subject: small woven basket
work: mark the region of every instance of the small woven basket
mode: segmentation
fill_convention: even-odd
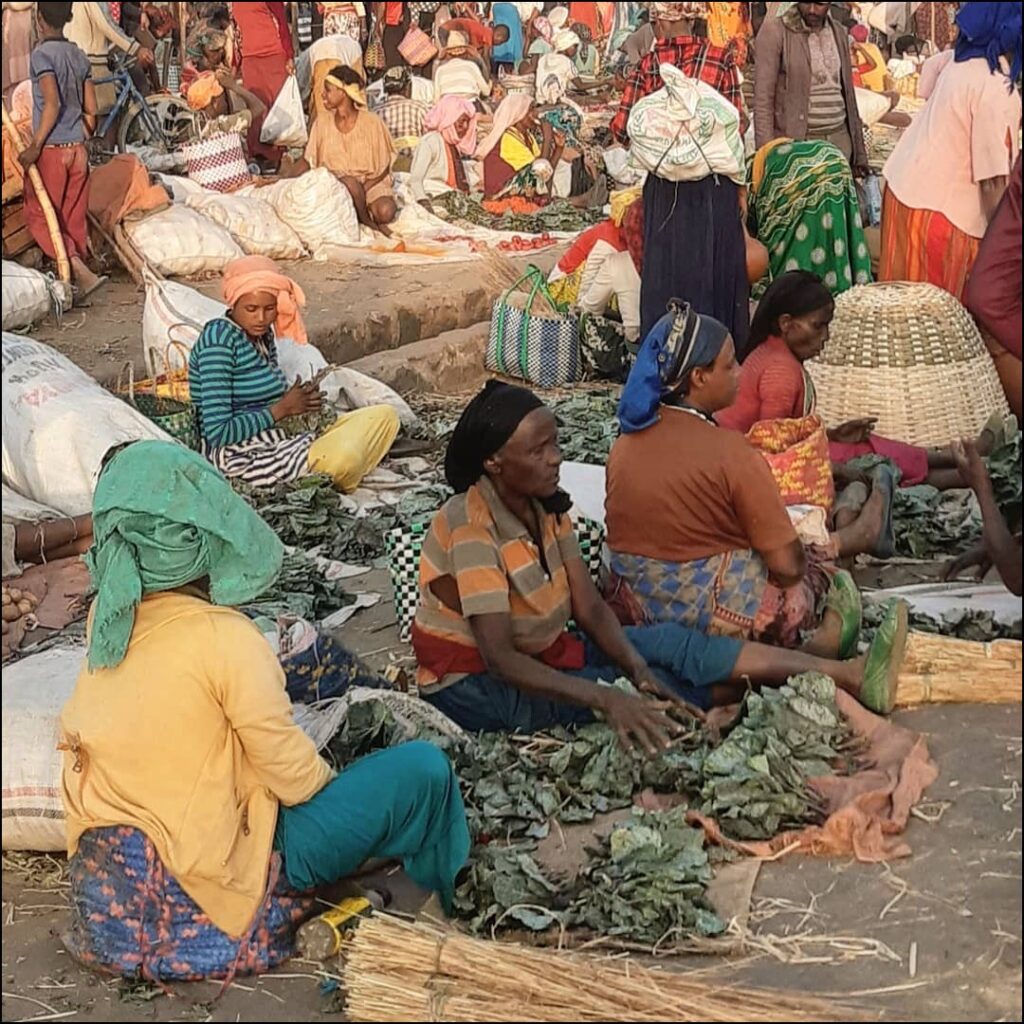
[[[1010,411],[993,363],[974,321],[964,307],[948,292],[929,284],[894,282],[859,286],[838,296],[830,339],[820,357],[807,365],[818,394],[817,411],[827,425],[834,426],[856,418],[877,416],[877,434],[918,446],[944,445],[957,438],[976,436],[992,413]]]

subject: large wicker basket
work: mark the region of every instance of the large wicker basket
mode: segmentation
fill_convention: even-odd
[[[830,427],[859,417],[878,416],[877,434],[920,446],[943,445],[958,437],[974,437],[993,412],[1009,410],[996,370],[972,317],[951,294],[932,285],[900,282],[859,286],[838,296],[831,336],[821,356],[807,365],[818,392],[818,413]]]

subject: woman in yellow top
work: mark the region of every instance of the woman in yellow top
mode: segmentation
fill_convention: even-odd
[[[560,154],[551,125],[545,120],[539,120],[536,116],[533,99],[529,95],[514,93],[506,96],[495,113],[492,130],[479,146],[476,156],[483,164],[484,195],[488,199],[537,195],[551,179]]]
[[[281,667],[258,628],[232,607],[252,602],[274,583],[284,550],[275,534],[204,458],[174,443],[140,442],[117,451],[101,472],[94,499],[94,545],[86,558],[97,594],[90,619],[88,661],[62,714],[63,783],[72,881],[72,919],[67,941],[72,953],[91,966],[121,974],[166,980],[229,976],[263,970],[289,955],[291,926],[311,907],[297,896],[348,876],[372,856],[402,859],[410,878],[447,901],[470,848],[464,810],[452,767],[436,746],[415,743],[377,753],[334,772],[294,721]]]
[[[326,167],[344,184],[351,194],[360,223],[389,234],[387,227],[397,216],[397,205],[394,198],[391,166],[395,151],[391,135],[383,121],[368,110],[364,80],[351,68],[339,65],[324,78],[323,99],[328,116],[316,118],[312,125],[305,155],[307,164],[312,168]]]

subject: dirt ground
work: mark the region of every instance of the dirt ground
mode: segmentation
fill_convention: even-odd
[[[724,980],[822,993],[854,994],[854,1001],[893,1020],[948,1021],[1021,1021],[1021,784],[1021,710],[1019,706],[931,707],[898,715],[900,723],[925,734],[941,773],[907,830],[912,857],[886,866],[795,857],[763,865],[752,899],[749,948],[725,960],[691,959],[662,962],[668,969],[715,969]],[[3,1020],[158,1021],[312,1021],[341,1019],[334,969],[297,961],[262,979],[241,979],[222,994],[218,983],[176,987],[173,993],[110,982],[75,966],[58,939],[67,919],[61,861],[5,856],[3,874]],[[295,274],[308,291],[311,337],[338,362],[486,319],[493,291],[473,275],[443,267],[367,274],[365,268],[305,264]],[[114,283],[99,309],[69,313],[61,326],[47,325],[34,332],[103,380],[112,380],[127,359],[141,364],[141,294],[130,283]],[[377,571],[353,585],[387,595],[380,605],[357,616],[343,631],[344,641],[378,667],[407,658],[409,649],[398,642],[386,575]],[[398,874],[385,877],[400,910],[413,911],[422,898]]]

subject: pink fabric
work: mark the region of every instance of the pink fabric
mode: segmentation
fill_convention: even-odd
[[[901,486],[908,487],[924,483],[929,473],[928,456],[926,449],[891,440],[872,434],[868,442],[855,444],[829,443],[830,458],[834,464],[840,464],[861,456],[874,454],[888,459],[897,465],[901,472]]]
[[[1021,98],[1004,74],[993,74],[983,58],[959,63],[949,62],[941,71],[925,107],[917,114],[884,167],[884,176],[895,197],[908,208],[942,213],[960,231],[978,240],[984,236],[987,224],[979,183],[991,178],[1009,175],[1019,152],[1018,133],[1022,110]]]
[[[424,126],[428,131],[438,131],[446,143],[456,147],[464,156],[472,156],[476,152],[477,136],[477,115],[474,105],[466,98],[450,94],[442,97],[425,117]],[[469,116],[471,120],[468,129],[461,137],[456,130],[456,124],[463,116]]]

